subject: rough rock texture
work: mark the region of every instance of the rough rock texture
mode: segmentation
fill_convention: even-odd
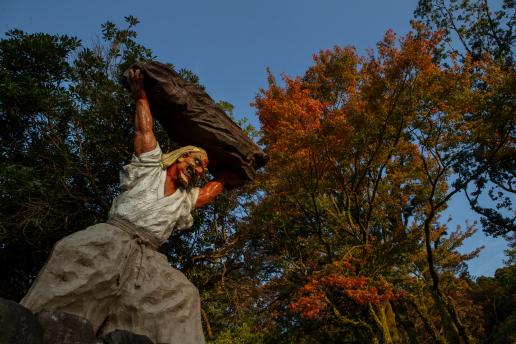
[[[109,333],[102,338],[104,344],[154,344],[148,337],[141,335],[135,334],[131,332],[123,330],[116,330]]]
[[[44,344],[96,344],[96,338],[91,323],[89,323],[87,319],[71,314],[56,310],[44,311],[38,314],[38,319],[43,329],[43,340]]]
[[[55,310],[41,312],[36,316],[29,310],[18,303],[0,298],[0,344],[95,344],[99,343],[112,344],[153,344],[153,341],[146,336],[137,334],[124,330],[116,330],[107,334],[99,340],[96,339],[91,323],[86,319],[75,315]]]
[[[43,331],[36,317],[29,310],[15,302],[1,298],[0,299],[0,343],[5,344],[43,344]]]
[[[204,90],[184,80],[174,71],[166,65],[156,62],[148,63],[137,63],[129,68],[140,68],[144,73],[145,88],[147,92],[152,113],[163,126],[173,141],[181,145],[194,145],[204,148],[208,153],[210,164],[209,168],[211,173],[216,175],[219,171],[229,169],[239,178],[232,181],[232,185],[225,185],[233,188],[255,178],[256,170],[264,166],[267,159],[265,153],[253,142],[246,135],[239,126],[235,124]],[[127,85],[128,72],[126,70],[122,81]]]

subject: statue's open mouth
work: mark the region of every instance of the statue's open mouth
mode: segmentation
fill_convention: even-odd
[[[194,169],[193,171],[193,166],[191,165],[190,164],[187,168],[187,173],[190,180],[193,180],[195,176]]]
[[[197,178],[196,176],[192,165],[189,165],[186,169],[181,172],[180,173],[180,181],[183,187],[188,188],[189,186],[193,186],[196,182]]]

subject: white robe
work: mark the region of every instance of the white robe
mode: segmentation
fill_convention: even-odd
[[[166,172],[160,165],[162,151],[157,143],[156,148],[137,157],[133,155],[131,162],[123,168],[120,174],[120,184],[123,191],[113,202],[109,215],[110,218],[121,217],[138,227],[149,231],[162,243],[168,239],[173,229],[180,230],[190,228],[193,224],[193,218],[190,211],[194,210],[200,188],[194,187],[187,191],[183,188],[179,188],[171,195],[164,197],[164,191]]]

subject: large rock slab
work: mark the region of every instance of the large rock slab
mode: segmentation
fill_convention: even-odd
[[[97,342],[91,323],[85,318],[71,314],[56,310],[52,310],[50,311],[43,311],[38,314],[38,319],[43,329],[43,344],[96,344]]]
[[[116,330],[105,335],[102,339],[104,344],[153,344],[152,340],[147,337],[147,336],[135,334],[131,332],[123,330]]]
[[[237,178],[225,187],[235,187],[255,178],[256,170],[264,166],[267,159],[265,154],[243,131],[238,125],[234,123],[203,89],[182,79],[179,75],[168,66],[157,62],[137,63],[129,68],[138,68],[143,71],[145,87],[148,97],[152,113],[162,125],[172,140],[181,145],[193,145],[201,147],[207,151],[209,158],[209,171],[216,176],[221,170],[230,170]],[[122,80],[127,87],[128,71],[123,74]]]
[[[17,303],[0,297],[0,344],[98,344],[102,343],[107,344],[154,344],[153,341],[146,336],[137,334],[124,330],[115,330],[98,339],[96,337],[91,323],[85,318],[57,310],[43,311],[36,316],[28,309]]]
[[[41,326],[36,318],[31,311],[15,302],[1,298],[0,299],[0,343],[5,344],[43,344],[43,332]]]

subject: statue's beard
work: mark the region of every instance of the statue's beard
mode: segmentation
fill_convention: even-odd
[[[193,166],[191,165],[187,167],[186,172],[181,172],[178,179],[182,187],[186,189],[187,190],[191,189],[192,187],[196,185],[199,179],[195,174],[193,170]]]

